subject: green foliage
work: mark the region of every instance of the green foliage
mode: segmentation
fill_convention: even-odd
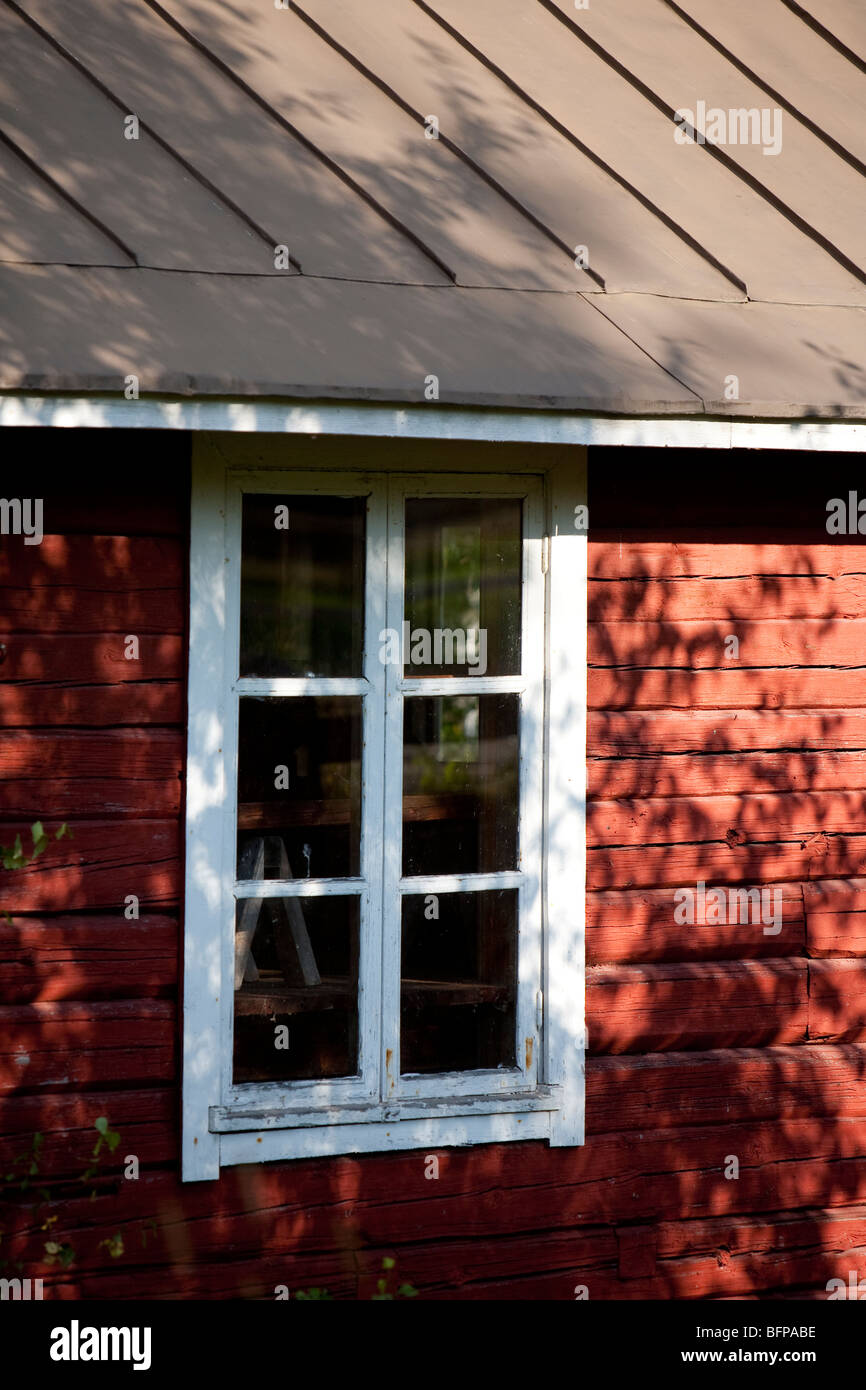
[[[400,1298],[412,1298],[418,1296],[418,1290],[408,1283],[400,1284],[394,1291],[394,1285],[397,1277],[395,1273],[396,1261],[389,1257],[383,1257],[382,1264],[383,1276],[377,1280],[377,1292],[371,1295],[371,1301],[393,1301]]]
[[[41,820],[31,824],[32,851],[28,854],[24,852],[20,833],[16,837],[12,846],[0,845],[0,864],[5,869],[10,870],[26,868],[42,854],[49,844],[49,836],[45,834]],[[66,836],[71,838],[71,832],[64,821],[53,837],[58,840]]]
[[[5,1175],[5,1183],[0,1184],[0,1191],[6,1196],[4,1189],[10,1189],[22,1195],[28,1192],[39,1173],[44,1140],[42,1133],[32,1135],[29,1147],[12,1161],[12,1170]],[[91,1154],[92,1161],[85,1171],[75,1180],[78,1185],[86,1185],[99,1172],[106,1156],[116,1150],[120,1142],[120,1133],[111,1129],[107,1117],[101,1116],[95,1120],[96,1141]],[[53,1228],[59,1219],[56,1215],[50,1215],[37,1228],[49,1237],[41,1243],[45,1253],[35,1258],[48,1265],[57,1265],[66,1270],[76,1259],[76,1250],[69,1242],[59,1238]],[[97,1248],[105,1248],[112,1259],[120,1258],[126,1250],[123,1233],[119,1231],[99,1242]],[[44,1187],[33,1187],[37,1199],[33,1204],[34,1217],[38,1221],[43,1205],[53,1200],[50,1190]],[[149,1235],[157,1231],[157,1222],[152,1218],[141,1223],[141,1246],[146,1246]],[[23,1271],[25,1261],[15,1261],[15,1269]],[[0,1259],[0,1269],[6,1269],[10,1262]],[[97,1196],[93,1188],[90,1193],[91,1199]],[[0,1226],[0,1242],[4,1233]]]
[[[371,1295],[370,1301],[392,1301],[402,1298],[407,1299],[417,1297],[419,1291],[408,1283],[403,1283],[395,1288],[396,1278],[396,1261],[390,1257],[382,1257],[382,1274],[377,1281],[377,1291]],[[335,1301],[326,1289],[316,1287],[311,1289],[297,1291],[294,1296],[296,1300],[311,1301]]]

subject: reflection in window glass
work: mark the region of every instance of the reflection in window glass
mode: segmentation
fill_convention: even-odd
[[[255,494],[244,496],[241,592],[240,676],[245,677],[349,677],[362,675],[365,499]]]
[[[244,697],[240,699],[238,775],[238,879],[357,876],[360,860],[361,766],[361,699],[356,697],[321,696],[284,699],[269,697]],[[265,836],[278,842],[261,851],[260,842]],[[263,855],[262,872],[254,872],[258,855]]]
[[[359,902],[357,897],[308,897],[284,899],[245,899],[237,903],[235,947],[234,1044],[234,1082],[318,1079],[356,1075],[358,1068],[358,986]]]
[[[408,697],[404,705],[403,817],[403,875],[490,872],[517,868],[519,696],[490,694],[478,696]]]
[[[402,907],[401,991],[401,1070],[403,1074],[474,1070],[514,1066],[517,986],[517,892],[505,890],[493,892],[455,893],[404,896]]]
[[[521,598],[521,503],[519,499],[434,498],[406,500],[405,617],[402,651],[404,677],[519,674],[520,668]]]

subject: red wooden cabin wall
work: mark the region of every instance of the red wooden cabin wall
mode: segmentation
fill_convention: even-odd
[[[582,1284],[592,1298],[825,1296],[827,1279],[866,1274],[866,820],[866,543],[831,541],[824,528],[826,500],[855,486],[852,459],[600,450],[590,454],[589,872],[587,1146],[578,1152],[532,1143],[441,1151],[439,1180],[428,1180],[420,1152],[225,1170],[218,1184],[178,1182],[178,950],[180,929],[189,437],[179,434],[6,432],[7,454],[45,500],[45,543],[0,540],[0,641],[5,642],[0,743],[0,841],[40,816],[50,831],[67,819],[75,838],[53,843],[35,868],[0,877],[0,961],[0,1165],[5,1166],[41,1131],[50,1200],[36,1217],[20,1204],[3,1211],[1,1255],[22,1258],[50,1297],[273,1297],[275,1286],[326,1285],[336,1296],[364,1297],[386,1253],[427,1298],[571,1298]],[[673,892],[703,879],[710,885],[781,886],[784,904],[782,932],[765,936],[760,926],[675,926]],[[99,1114],[122,1135],[93,1201],[73,1180],[86,1164]],[[48,1215],[51,1235],[77,1249],[68,1270],[35,1264]],[[120,1259],[99,1243],[120,1230],[125,1246]],[[137,1182],[119,1176],[128,1154],[141,1161]],[[124,898],[140,897],[140,921],[124,919]],[[139,661],[124,659],[126,636],[139,636]],[[727,635],[740,637],[739,660],[723,656]],[[725,1178],[730,1155],[739,1159],[739,1178]]]

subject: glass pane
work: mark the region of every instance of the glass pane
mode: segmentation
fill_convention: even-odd
[[[358,979],[359,901],[357,897],[284,898],[238,900],[235,937],[234,1082],[316,1079],[354,1075],[358,1073]]]
[[[405,677],[520,674],[522,505],[520,499],[434,499],[406,500],[405,616],[399,654]]]
[[[365,498],[244,495],[241,588],[240,676],[245,677],[347,677],[362,676]]]
[[[514,1067],[517,983],[517,892],[512,890],[404,896],[402,907],[401,1003],[401,1070],[404,1074]]]
[[[237,877],[243,879],[357,876],[360,871],[361,758],[361,697],[293,697],[241,697],[239,719]]]
[[[516,694],[406,698],[404,709],[403,820],[403,875],[490,872],[517,868],[519,698]]]

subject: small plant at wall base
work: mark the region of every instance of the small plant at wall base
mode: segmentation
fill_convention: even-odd
[[[15,1157],[1,1187],[4,1203],[12,1200],[10,1190],[24,1196],[32,1187],[37,1199],[31,1207],[34,1222],[39,1220],[43,1207],[53,1200],[49,1188],[33,1185],[39,1176],[45,1136],[37,1132],[32,1136],[29,1148]],[[49,1238],[41,1242],[42,1250],[15,1261],[14,1268],[22,1274],[25,1264],[43,1263],[67,1269],[76,1258],[76,1250],[68,1241],[60,1238],[54,1228],[59,1218],[55,1215],[49,1215],[37,1227],[37,1237],[45,1233]],[[94,1124],[97,1135],[89,1166],[73,1181],[82,1188],[100,1172],[105,1153],[113,1153],[120,1141],[120,1133],[110,1129],[107,1117],[98,1117]],[[125,1250],[122,1233],[118,1231],[98,1243],[97,1248],[106,1248],[111,1258],[119,1258]],[[9,1259],[0,1259],[0,1269],[9,1269]],[[66,1190],[64,1196],[77,1197],[79,1192]],[[91,1201],[97,1197],[96,1189],[90,1188]],[[0,1242],[7,1232],[0,1226]],[[142,1242],[147,1240],[143,1229]],[[154,1226],[152,1221],[145,1226]]]
[[[397,1277],[395,1273],[396,1261],[390,1257],[382,1257],[382,1274],[377,1281],[377,1291],[370,1296],[370,1301],[393,1301],[399,1299],[410,1299],[418,1296],[418,1290],[408,1283],[403,1283],[393,1288]],[[311,1301],[335,1301],[326,1289],[312,1286],[310,1289],[297,1291],[294,1296],[296,1300]]]
[[[76,1259],[76,1248],[56,1230],[58,1215],[47,1215],[42,1221],[43,1208],[54,1199],[48,1187],[37,1185],[44,1156],[44,1135],[38,1132],[31,1136],[28,1147],[11,1161],[11,1169],[0,1184],[0,1202],[8,1207],[14,1202],[21,1206],[28,1206],[27,1195],[31,1190],[35,1198],[30,1207],[34,1228],[28,1240],[36,1239],[40,1248],[31,1252],[25,1244],[19,1259],[0,1258],[0,1270],[5,1271],[12,1267],[21,1275],[27,1265],[44,1264],[67,1269]],[[62,1182],[64,1197],[80,1197],[80,1188],[85,1188],[99,1175],[105,1176],[102,1166],[106,1157],[116,1151],[121,1139],[120,1132],[111,1128],[107,1117],[99,1116],[94,1122],[96,1137],[88,1165],[78,1177],[70,1182]],[[11,845],[0,845],[0,867],[9,871],[24,869],[33,864],[49,845],[51,837],[45,832],[42,822],[37,819],[30,827],[32,849],[26,853],[19,833]],[[113,1260],[125,1254],[123,1232],[117,1231],[98,1242],[96,1249],[105,1249]],[[152,1218],[142,1223],[141,1238],[143,1247],[150,1233],[156,1230],[156,1221]],[[73,835],[65,821],[54,834],[55,841]],[[90,1199],[96,1200],[98,1190],[90,1185]],[[0,1243],[8,1233],[0,1225]],[[3,914],[11,924],[12,917],[4,910]]]

